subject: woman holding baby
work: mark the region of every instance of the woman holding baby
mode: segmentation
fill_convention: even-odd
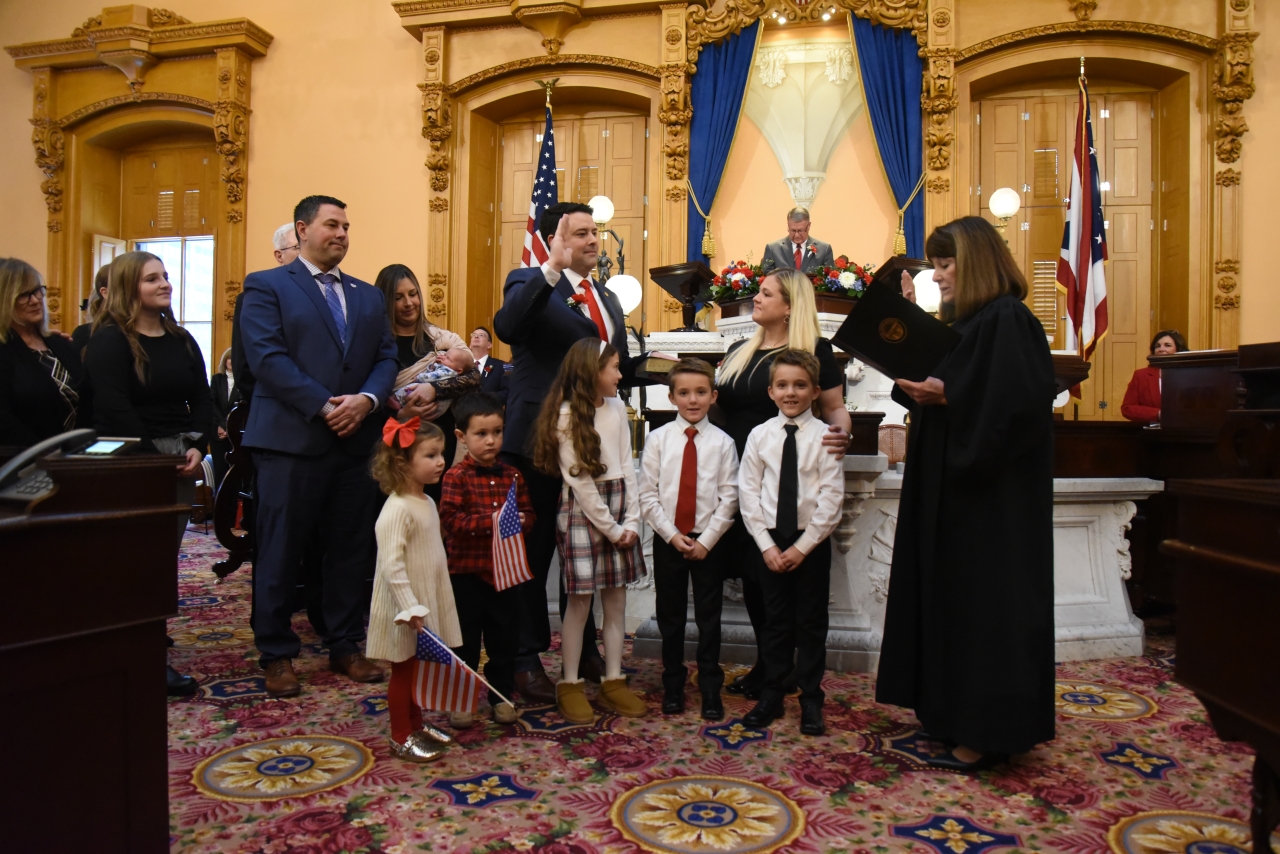
[[[415,416],[434,423],[444,432],[446,466],[452,463],[456,450],[453,415],[449,412],[449,402],[479,388],[480,376],[466,342],[459,335],[430,323],[424,310],[421,290],[415,274],[404,264],[391,264],[378,273],[375,284],[383,293],[389,321],[397,343],[401,371],[396,381],[397,396],[405,399],[397,416],[403,421]],[[413,382],[423,372],[433,377],[429,382]],[[426,491],[438,500],[439,485],[435,484]]]

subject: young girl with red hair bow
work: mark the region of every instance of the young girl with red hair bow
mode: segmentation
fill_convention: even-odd
[[[450,647],[462,646],[462,639],[435,502],[423,492],[425,486],[439,482],[445,467],[443,434],[437,426],[414,417],[403,423],[388,419],[371,465],[372,474],[388,497],[375,525],[378,553],[368,632],[367,656],[393,662],[387,697],[393,755],[410,762],[428,762],[442,755],[452,738],[423,721],[422,711],[412,698],[417,635],[425,626]]]

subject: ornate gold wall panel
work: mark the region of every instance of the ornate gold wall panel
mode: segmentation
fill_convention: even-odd
[[[222,186],[212,230],[215,237],[214,352],[229,345],[231,310],[245,275],[244,210],[248,190],[246,161],[249,127],[252,58],[265,55],[273,37],[247,18],[196,24],[169,10],[130,5],[105,8],[73,31],[71,37],[6,47],[17,66],[33,73],[33,143],[48,212],[47,286],[51,324],[67,330],[79,323],[78,302],[92,275],[86,235],[81,233],[78,182],[85,179],[75,161],[75,152],[97,134],[162,120],[207,128],[218,152]],[[64,73],[97,67],[114,69],[122,74],[78,75],[70,109],[60,109]],[[163,77],[164,92],[147,87],[149,77]],[[208,56],[214,61],[173,62]]]

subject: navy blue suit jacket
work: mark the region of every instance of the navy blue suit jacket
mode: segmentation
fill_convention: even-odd
[[[507,404],[503,451],[529,456],[534,422],[569,349],[582,338],[600,338],[596,325],[583,311],[569,308],[566,304],[575,291],[564,274],[554,287],[549,287],[540,267],[514,269],[505,281],[503,305],[494,316],[494,329],[499,338],[511,346],[513,367]],[[626,320],[619,299],[606,287],[597,290],[603,295],[603,308],[610,313],[614,330],[611,343],[619,353],[624,385],[634,378],[635,360],[628,357]]]
[[[353,435],[340,440],[319,413],[331,397],[359,393],[373,394],[381,406],[390,395],[399,367],[395,342],[386,314],[382,291],[342,273],[342,287],[346,302],[346,347],[318,284],[300,259],[284,267],[251,274],[245,279],[241,325],[248,364],[257,382],[244,438],[245,446],[300,455],[320,455],[335,449],[358,455],[367,455],[381,433],[382,417],[373,412]]]
[[[506,406],[509,393],[509,378],[512,368],[510,364],[489,354],[481,375],[479,391],[493,394]]]

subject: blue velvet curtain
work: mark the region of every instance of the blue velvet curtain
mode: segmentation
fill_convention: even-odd
[[[709,213],[720,184],[738,122],[761,24],[757,23],[717,43],[703,46],[697,64],[697,71],[692,77],[690,101],[693,114],[691,118],[688,173],[698,204]],[[705,224],[690,198],[688,205],[687,260],[711,261],[701,251]]]
[[[880,26],[854,16],[853,29],[863,88],[882,163],[898,206],[902,206],[914,190],[923,170],[922,112],[920,100],[924,68],[912,30]],[[904,221],[908,257],[924,258],[924,193],[923,189],[906,210]]]

